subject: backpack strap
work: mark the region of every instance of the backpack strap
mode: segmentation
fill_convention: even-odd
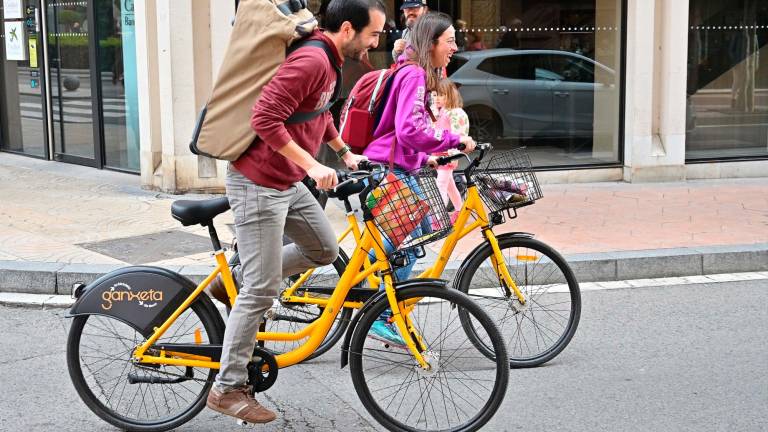
[[[337,102],[340,96],[343,84],[342,79],[342,72],[336,61],[335,56],[330,47],[324,42],[320,40],[303,40],[295,43],[288,48],[287,55],[303,47],[311,46],[312,47],[318,47],[323,49],[336,73],[337,79],[335,89],[330,101],[324,106],[317,111],[307,112],[296,112],[289,117],[285,122],[287,124],[296,124],[310,121],[330,110],[333,105]]]
[[[369,104],[368,111],[371,115],[373,115],[378,93],[384,80],[387,70],[381,70],[375,87]]]
[[[416,65],[417,63],[409,61],[395,68],[386,81],[382,95],[382,103],[377,106],[374,117],[373,130],[375,131],[379,124],[388,98],[393,84],[395,75],[401,70],[408,66],[412,65]]]

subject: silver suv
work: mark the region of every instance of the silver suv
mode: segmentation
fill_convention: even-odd
[[[547,138],[578,137],[591,138],[600,133],[612,134],[616,125],[612,122],[595,122],[595,107],[612,107],[614,115],[618,110],[618,99],[615,74],[613,70],[584,56],[572,52],[548,50],[488,49],[490,50],[457,53],[448,67],[449,78],[459,86],[470,121],[472,135],[481,140],[504,138]]]

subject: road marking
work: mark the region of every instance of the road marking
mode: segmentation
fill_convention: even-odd
[[[687,276],[650,279],[636,279],[621,281],[591,282],[585,282],[578,284],[582,291],[599,291],[619,289],[644,288],[670,286],[679,286],[712,283],[724,283],[763,280],[768,280],[768,271],[762,272],[734,273],[694,276]],[[34,294],[0,292],[0,305],[15,306],[35,306],[45,308],[69,308],[75,301],[68,295]],[[477,290],[472,290],[472,294],[493,296],[498,294],[498,288],[485,288]],[[565,284],[557,284],[547,292],[566,292]],[[213,301],[223,313],[224,307],[217,301]]]

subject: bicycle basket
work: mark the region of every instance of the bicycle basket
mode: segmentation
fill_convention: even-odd
[[[450,219],[437,187],[435,170],[427,168],[416,172],[408,173],[403,172],[389,173],[367,197],[366,206],[370,209],[375,225],[386,241],[395,249],[403,249],[415,247],[439,240],[447,236],[452,230]]]
[[[491,156],[485,165],[476,171],[473,179],[477,185],[481,196],[490,212],[494,212],[518,208],[532,204],[543,196],[529,157],[523,147],[508,151],[500,152]]]

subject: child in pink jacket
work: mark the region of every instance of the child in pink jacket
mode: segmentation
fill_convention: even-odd
[[[436,89],[435,105],[438,109],[436,128],[447,130],[456,135],[469,136],[469,122],[467,114],[463,109],[463,100],[457,88],[448,78],[440,80]],[[438,167],[437,182],[443,200],[447,205],[448,199],[453,204],[454,212],[450,217],[453,223],[459,211],[464,203],[453,176],[453,171],[458,165],[458,161],[448,165]],[[442,155],[453,154],[450,152]]]

